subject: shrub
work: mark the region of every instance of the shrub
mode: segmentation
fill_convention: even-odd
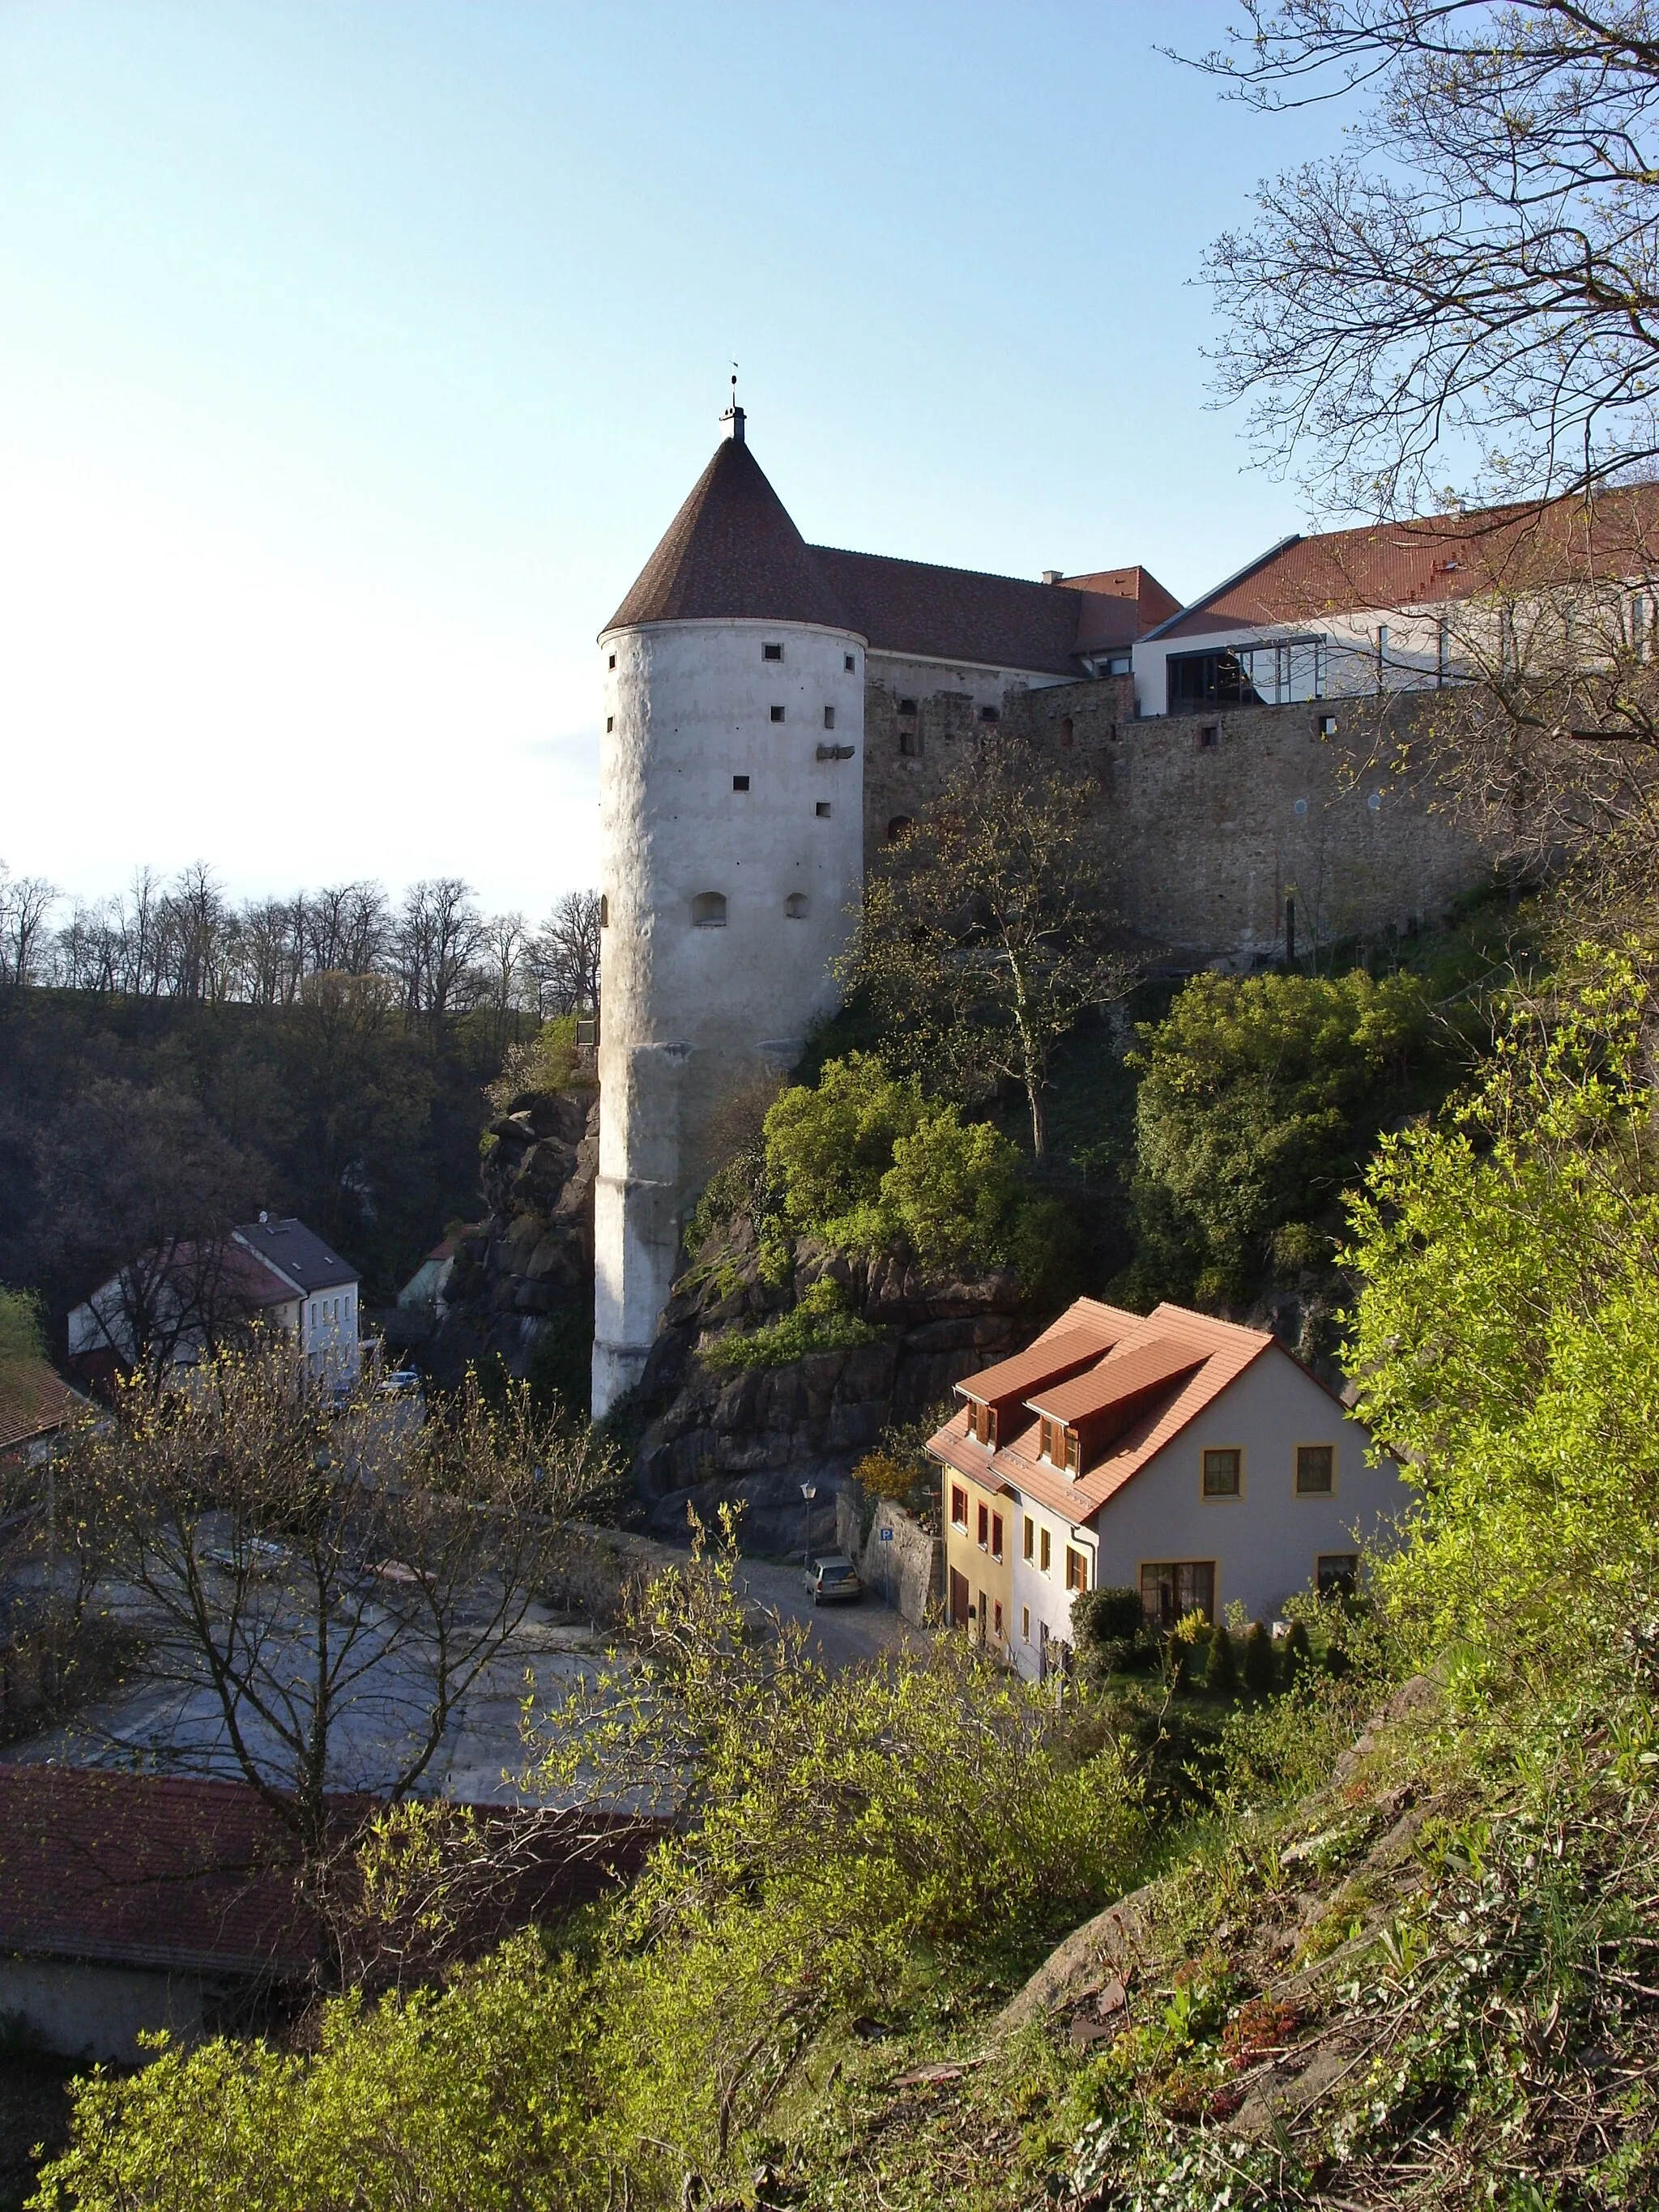
[[[1224,1622],[1217,1621],[1211,1636],[1205,1675],[1205,1687],[1212,1692],[1230,1696],[1235,1694],[1238,1686],[1238,1669],[1231,1638]]]
[[[1145,1631],[1144,1610],[1139,1591],[1130,1587],[1103,1587],[1073,1596],[1071,1616],[1074,1643],[1080,1652],[1091,1645],[1107,1642],[1134,1642]]]
[[[817,1353],[853,1350],[878,1340],[884,1332],[846,1309],[845,1295],[831,1279],[824,1278],[811,1285],[796,1306],[777,1320],[748,1333],[732,1331],[716,1339],[702,1354],[704,1365],[714,1370],[777,1367]]]
[[[552,1018],[543,1023],[535,1035],[508,1048],[501,1073],[485,1090],[495,1113],[507,1113],[515,1098],[527,1092],[555,1093],[575,1088],[592,1087],[592,1078],[579,1073],[575,1056],[577,1018],[574,1014]]]
[[[1299,1619],[1292,1620],[1280,1658],[1281,1676],[1285,1686],[1288,1691],[1309,1671],[1312,1660],[1311,1647],[1306,1625]]]
[[[1134,1196],[1145,1291],[1194,1292],[1212,1304],[1239,1293],[1264,1274],[1329,1264],[1338,1196],[1364,1157],[1381,1120],[1435,1085],[1431,1065],[1429,1005],[1421,983],[1404,974],[1376,982],[1362,971],[1329,979],[1283,975],[1240,978],[1200,973],[1180,992],[1164,1022],[1139,1027]]]
[[[767,1166],[782,1194],[783,1213],[795,1229],[836,1241],[831,1227],[879,1204],[883,1178],[893,1164],[896,1144],[915,1131],[927,1112],[920,1085],[912,1079],[894,1078],[873,1054],[856,1054],[825,1064],[817,1087],[795,1086],[785,1091],[764,1117]]]
[[[1265,1623],[1259,1620],[1252,1624],[1246,1639],[1242,1668],[1242,1677],[1245,1688],[1255,1696],[1270,1694],[1277,1687],[1278,1670],[1271,1635]]]

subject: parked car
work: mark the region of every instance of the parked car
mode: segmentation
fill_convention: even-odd
[[[419,1370],[413,1368],[400,1368],[388,1374],[379,1387],[382,1395],[397,1396],[419,1395],[422,1389],[422,1377]]]
[[[862,1598],[864,1584],[851,1560],[842,1553],[819,1555],[809,1566],[805,1579],[815,1605],[829,1602],[850,1601]]]

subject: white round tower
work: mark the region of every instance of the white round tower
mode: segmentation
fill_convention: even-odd
[[[837,1001],[830,965],[848,940],[861,882],[865,647],[744,442],[743,410],[732,408],[720,447],[623,605],[602,634],[600,1154],[595,1215],[596,1303],[592,1394],[596,1418],[641,1376],[676,1270],[684,1218],[712,1167],[710,1127],[722,1101],[760,1069],[787,1071],[813,1018]]]

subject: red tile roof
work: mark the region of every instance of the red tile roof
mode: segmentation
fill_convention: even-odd
[[[1111,1327],[1127,1322],[1098,1365],[1064,1388],[1079,1391],[1103,1367],[1127,1361],[1149,1346],[1161,1347],[1158,1357],[1167,1363],[1179,1351],[1192,1357],[1115,1439],[1101,1458],[1073,1480],[1038,1457],[1039,1428],[1035,1419],[990,1455],[969,1438],[967,1407],[930,1439],[928,1449],[947,1464],[981,1481],[1001,1479],[1079,1525],[1091,1517],[1275,1342],[1271,1335],[1164,1304],[1150,1316],[1131,1316],[1093,1300],[1081,1299],[1054,1325],[1049,1335],[1087,1325]]]
[[[722,442],[605,629],[678,620],[732,618],[770,619],[858,631],[746,444],[732,438]]]
[[[27,1956],[283,1978],[307,1973],[318,1960],[319,1929],[296,1886],[297,1861],[291,1832],[251,1787],[236,1782],[147,1777],[113,1770],[0,1764],[0,1950]],[[588,1897],[637,1864],[656,1836],[641,1824],[556,1815],[536,1832],[536,1849],[498,1904],[503,1929]],[[331,1802],[343,1843],[377,1807],[377,1800],[343,1796]],[[516,1817],[500,1808],[477,1807],[481,1820],[507,1823]]]
[[[1158,1337],[1150,1340],[1119,1345],[1111,1354],[1074,1378],[1030,1394],[1026,1401],[1034,1412],[1066,1424],[1079,1423],[1188,1373],[1204,1361],[1205,1352],[1191,1341]]]
[[[1603,492],[1589,507],[1577,500],[1422,518],[1291,538],[1160,627],[1158,637],[1171,639],[1247,627],[1307,623],[1336,614],[1431,605],[1562,581],[1586,573],[1609,578],[1650,574],[1659,568],[1659,486],[1637,486]]]
[[[849,629],[878,653],[1076,678],[1085,673],[1079,656],[1127,646],[1150,625],[1177,610],[1174,598],[1139,567],[1103,572],[1056,585],[805,544],[744,441],[724,441],[605,629],[691,619],[771,619]]]
[[[963,1379],[954,1387],[959,1394],[987,1404],[1025,1400],[1032,1391],[1097,1361],[1116,1340],[1103,1325],[1088,1325],[1048,1331],[1024,1352]]]
[[[30,1358],[14,1361],[0,1370],[0,1451],[15,1448],[66,1426],[86,1401],[60,1379],[44,1358]]]

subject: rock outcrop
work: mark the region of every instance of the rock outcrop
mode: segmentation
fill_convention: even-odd
[[[592,1309],[593,1193],[598,1168],[599,1106],[596,1092],[522,1093],[488,1128],[480,1182],[489,1213],[482,1225],[466,1232],[458,1245],[435,1330],[422,1355],[437,1380],[453,1380],[469,1361],[497,1352],[513,1373],[523,1376],[552,1334],[568,1335],[586,1325]]]
[[[799,1547],[804,1523],[799,1484],[811,1479],[823,1488],[814,1509],[813,1541],[834,1540],[834,1492],[853,1463],[890,1425],[916,1420],[948,1397],[954,1382],[1024,1345],[1040,1324],[1010,1272],[951,1282],[931,1279],[890,1256],[860,1261],[805,1240],[797,1249],[792,1282],[781,1289],[763,1279],[754,1230],[739,1216],[714,1237],[676,1284],[640,1388],[653,1416],[635,1454],[635,1479],[653,1527],[665,1533],[684,1529],[688,1503],[707,1521],[724,1500],[745,1505],[744,1539],[760,1549]],[[706,1364],[702,1356],[722,1334],[771,1321],[825,1277],[839,1285],[844,1309],[878,1333],[852,1349],[822,1351],[785,1364],[732,1370]]]

